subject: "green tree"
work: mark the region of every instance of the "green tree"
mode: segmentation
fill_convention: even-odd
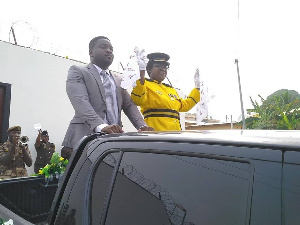
[[[291,130],[300,129],[300,94],[293,90],[281,89],[268,96],[266,100],[260,95],[258,95],[262,103],[260,104],[256,101],[255,101],[250,97],[251,102],[253,106],[253,109],[249,109],[248,112],[253,112],[255,116],[250,117],[245,120],[247,129],[268,129],[287,130]]]

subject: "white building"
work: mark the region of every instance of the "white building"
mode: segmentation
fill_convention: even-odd
[[[0,97],[3,96],[3,87],[10,87],[11,91],[10,98],[10,102],[4,102],[5,98],[0,99],[0,111],[1,121],[0,128],[2,132],[6,133],[3,129],[11,126],[20,125],[22,128],[22,135],[29,136],[29,145],[34,163],[36,156],[36,152],[34,148],[34,144],[38,133],[34,128],[34,124],[40,123],[43,130],[48,130],[50,139],[56,146],[56,150],[60,155],[61,144],[70,121],[74,115],[74,111],[66,93],[65,88],[67,72],[71,65],[83,65],[84,63],[29,48],[15,45],[6,42],[0,41],[0,88]],[[123,125],[123,129],[127,132],[136,130],[131,124],[126,116],[122,115]],[[28,170],[28,174],[33,174],[33,165]],[[1,119],[7,115],[6,122]],[[5,104],[9,106],[5,109]]]

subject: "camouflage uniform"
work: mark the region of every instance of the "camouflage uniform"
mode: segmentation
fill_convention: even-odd
[[[32,161],[31,158],[31,154],[29,149],[27,145],[21,145],[21,144],[14,146],[9,140],[1,145],[0,146],[0,179],[8,179],[18,177],[23,177],[28,176],[27,171],[25,167],[25,162],[27,166],[31,166]],[[24,156],[22,149],[24,147],[27,153],[27,156]],[[9,152],[12,148],[14,148],[14,152],[10,157]]]
[[[40,168],[42,168],[48,164],[50,164],[50,161],[52,156],[55,151],[55,146],[54,144],[49,142],[45,143],[46,142],[41,142],[40,146],[38,148],[35,144],[35,148],[37,152],[37,155],[36,160],[34,165],[34,169],[35,173],[38,173]]]

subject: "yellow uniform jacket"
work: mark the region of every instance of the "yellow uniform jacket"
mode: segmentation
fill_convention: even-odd
[[[153,127],[157,131],[166,131],[181,130],[179,112],[186,112],[193,108],[200,100],[200,93],[198,89],[193,89],[188,97],[185,99],[180,98],[177,92],[174,88],[169,85],[159,82],[155,80],[146,79],[143,86],[138,79],[137,86],[132,90],[131,97],[135,104],[141,107],[141,111],[148,126]]]

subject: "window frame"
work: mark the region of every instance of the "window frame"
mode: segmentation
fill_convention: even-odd
[[[250,157],[243,157],[244,154],[238,154],[241,153],[240,147],[232,146],[215,145],[188,143],[160,142],[135,142],[137,143],[130,142],[126,143],[122,142],[105,142],[97,144],[92,151],[89,151],[88,157],[92,162],[91,169],[86,183],[85,192],[85,204],[83,204],[83,224],[91,224],[92,212],[92,204],[91,197],[94,177],[100,164],[109,153],[114,153],[118,152],[120,153],[115,166],[111,180],[111,184],[107,193],[107,197],[102,210],[102,217],[99,224],[103,225],[105,224],[112,193],[123,155],[126,152],[151,153],[169,155],[173,155],[193,157],[204,158],[237,162],[249,164],[251,169],[251,180],[249,180],[245,224],[249,224],[251,216],[251,211],[254,182],[254,173],[255,171],[254,164]],[[233,150],[229,155],[225,155],[223,148],[227,148]],[[216,154],[216,147],[220,149],[219,154]],[[188,151],[182,149],[182,147],[187,147]],[[151,145],[151,148],[147,147]]]
[[[298,151],[284,151],[283,154],[282,174],[282,197],[281,202],[282,200],[282,212],[281,210],[282,216],[282,224],[286,224],[288,219],[287,220],[288,209],[289,209],[286,205],[287,198],[286,197],[286,192],[290,192],[289,183],[285,183],[287,182],[285,181],[293,176],[287,176],[286,173],[287,168],[285,167],[292,166],[297,166],[300,170],[300,152]]]
[[[3,103],[3,112],[0,112],[1,115],[0,116],[1,121],[0,126],[1,124],[0,131],[0,142],[2,143],[6,141],[7,139],[7,130],[9,126],[10,109],[11,95],[11,84],[7,83],[4,83],[0,82],[0,88],[3,89],[3,97],[0,101],[4,102]]]

